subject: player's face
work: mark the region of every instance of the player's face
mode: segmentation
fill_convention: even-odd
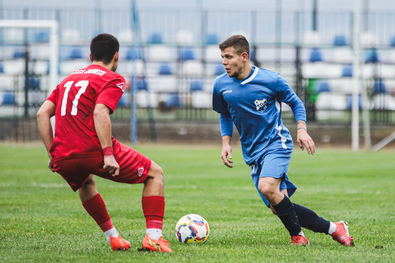
[[[244,74],[246,66],[245,59],[246,55],[248,59],[248,55],[245,53],[238,55],[233,47],[229,47],[221,51],[221,56],[223,59],[222,63],[224,66],[227,73],[229,77],[234,77],[238,79],[245,79]]]

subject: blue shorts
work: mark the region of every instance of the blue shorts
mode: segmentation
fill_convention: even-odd
[[[287,189],[289,198],[291,197],[297,188],[288,178],[287,173],[292,155],[292,151],[290,152],[270,152],[266,154],[259,159],[257,161],[250,165],[251,175],[254,184],[261,198],[268,207],[269,203],[267,200],[258,189],[259,179],[263,177],[267,177],[280,178],[282,179],[279,190]]]

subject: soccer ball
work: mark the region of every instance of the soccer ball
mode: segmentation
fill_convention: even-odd
[[[195,214],[189,214],[182,217],[177,223],[175,229],[176,236],[180,243],[202,243],[206,242],[209,236],[210,231],[209,226],[207,222],[204,218],[199,215]]]

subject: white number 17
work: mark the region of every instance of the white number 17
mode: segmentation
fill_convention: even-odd
[[[75,97],[72,103],[72,106],[71,115],[77,115],[77,108],[79,99],[81,96],[86,90],[90,82],[86,80],[82,80],[77,82],[74,86],[77,87],[81,87]],[[61,116],[64,116],[66,113],[66,108],[67,104],[68,94],[73,84],[73,81],[68,81],[70,82],[65,83],[64,87],[66,88],[63,96],[61,108]]]

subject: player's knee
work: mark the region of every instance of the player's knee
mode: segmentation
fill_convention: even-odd
[[[259,191],[261,192],[264,197],[270,201],[275,194],[276,191],[275,188],[268,184],[261,184],[261,182],[258,186]]]
[[[163,184],[164,180],[164,173],[162,168],[157,164],[153,162],[152,162],[150,170],[148,176],[153,178],[155,181],[162,182]]]

